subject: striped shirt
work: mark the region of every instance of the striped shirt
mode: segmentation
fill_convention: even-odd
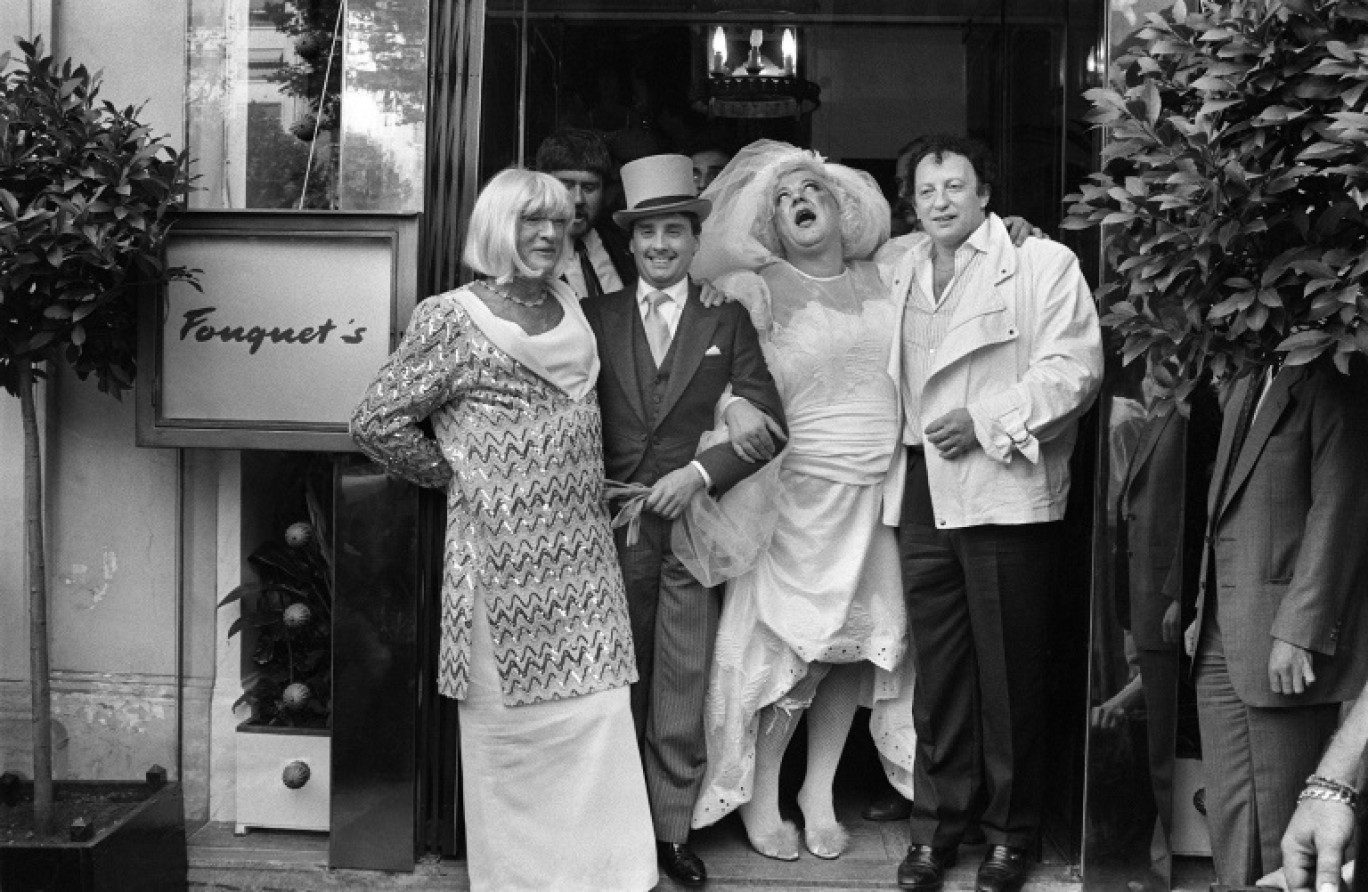
[[[932,367],[936,351],[940,348],[961,303],[973,298],[964,294],[964,283],[970,279],[966,274],[987,251],[988,229],[986,224],[979,227],[954,253],[954,275],[937,301],[934,295],[933,240],[926,240],[912,248],[917,254],[904,311],[901,372],[904,414],[903,442],[910,446],[921,446],[925,425],[936,419],[921,419],[921,394]]]

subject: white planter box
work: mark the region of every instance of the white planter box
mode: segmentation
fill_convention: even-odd
[[[327,831],[330,825],[330,738],[327,730],[265,727],[245,724],[238,725],[236,737],[236,812],[235,831],[239,836],[252,828],[267,828]],[[296,789],[288,787],[283,778],[286,768],[297,761],[308,767],[308,780]]]

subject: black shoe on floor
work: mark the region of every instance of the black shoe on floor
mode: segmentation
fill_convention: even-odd
[[[912,845],[898,867],[897,876],[899,887],[917,892],[939,892],[943,887],[946,871],[956,863],[957,848],[952,846],[941,848],[924,845]]]
[[[665,874],[678,883],[685,886],[702,886],[707,880],[706,870],[703,862],[687,843],[669,843],[657,841],[656,846],[658,864]]]
[[[977,872],[976,892],[1019,892],[1029,872],[1029,864],[1026,849],[1003,845],[993,845],[989,848]]]
[[[864,819],[872,821],[883,822],[902,820],[907,819],[911,813],[911,803],[896,791],[891,790],[883,795],[870,801],[862,810],[861,814]]]

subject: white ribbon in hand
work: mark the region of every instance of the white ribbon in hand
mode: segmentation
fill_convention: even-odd
[[[613,516],[611,523],[612,529],[627,525],[626,544],[630,546],[635,545],[639,538],[640,518],[647,497],[653,488],[639,483],[623,483],[605,478],[604,495],[605,500],[611,502],[619,499],[624,500],[622,505]]]

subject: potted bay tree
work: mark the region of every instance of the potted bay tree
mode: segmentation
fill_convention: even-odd
[[[99,75],[46,54],[40,40],[19,41],[20,56],[0,55],[0,387],[20,401],[23,430],[24,514],[30,630],[33,755],[31,831],[0,844],[0,888],[28,889],[41,873],[44,888],[98,889],[145,888],[159,878],[184,880],[185,854],[179,784],[166,784],[164,769],[149,770],[148,782],[122,786],[111,798],[130,800],[119,818],[94,822],[86,813],[65,814],[63,801],[89,801],[90,787],[75,795],[74,785],[59,785],[54,795],[47,589],[44,537],[42,456],[35,398],[36,386],[55,366],[65,366],[81,379],[95,378],[100,390],[116,397],[133,386],[136,373],[136,322],[139,297],[172,279],[194,280],[189,271],[165,266],[163,248],[173,211],[182,206],[187,192],[186,156],[173,150],[139,121],[140,108],[119,108],[99,98]],[[6,811],[30,807],[9,803],[19,797],[7,795]]]
[[[1180,3],[1148,17],[1113,64],[1108,86],[1089,91],[1090,121],[1105,128],[1102,173],[1065,200],[1070,212],[1064,228],[1103,227],[1109,278],[1099,291],[1106,323],[1121,337],[1124,361],[1177,359],[1187,392],[1206,374],[1223,381],[1278,361],[1295,364],[1329,360],[1346,373],[1353,355],[1368,353],[1368,294],[1368,49],[1368,11],[1359,4],[1320,0],[1240,0]]]

